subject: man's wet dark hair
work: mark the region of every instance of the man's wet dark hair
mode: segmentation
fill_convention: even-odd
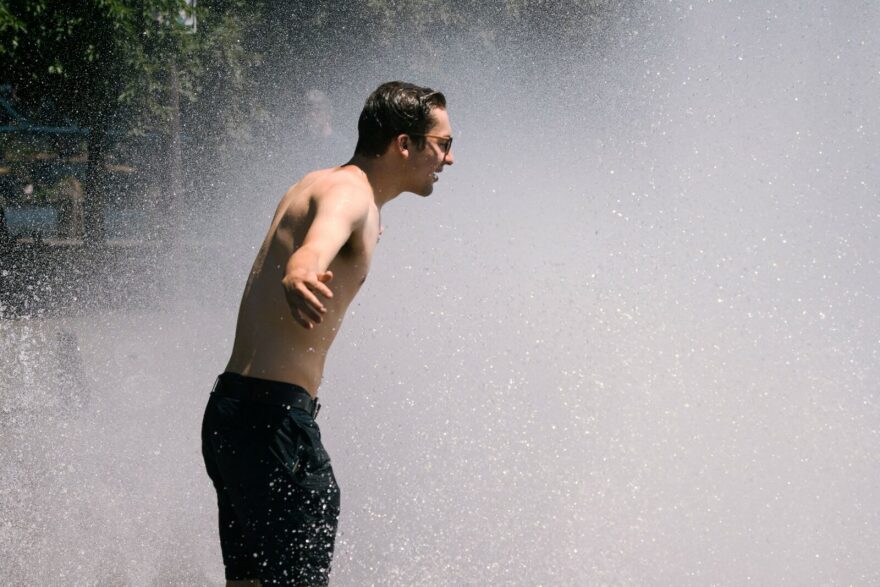
[[[443,94],[431,89],[400,81],[392,81],[380,85],[367,99],[358,122],[359,137],[355,151],[356,154],[367,156],[381,156],[395,137],[401,134],[408,134],[419,148],[424,147],[424,137],[418,136],[427,132],[432,122],[430,115],[433,108],[446,108],[446,101]]]

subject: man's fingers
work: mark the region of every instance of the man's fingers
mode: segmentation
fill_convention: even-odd
[[[322,320],[322,316],[318,310],[309,306],[300,307],[300,311],[306,319],[312,322],[316,323],[320,323]]]
[[[291,311],[295,318],[301,317],[304,320],[309,322],[320,323],[322,319],[321,310],[315,307],[306,300],[301,297],[298,292],[289,298],[289,303]]]
[[[333,293],[325,284],[333,279],[333,273],[328,271],[314,276],[311,280],[304,280],[297,283],[285,285],[291,289],[287,290],[288,302],[291,308],[292,315],[296,322],[305,328],[310,329],[322,322],[323,316],[327,310],[325,306],[321,301],[318,296],[329,299],[333,297]]]
[[[322,319],[321,312],[323,311],[322,307],[313,294],[304,287],[297,288],[287,293],[287,299],[291,314],[295,321],[305,328],[312,328],[316,323],[320,323]],[[316,303],[319,307],[314,307]]]
[[[332,291],[327,286],[320,282],[318,282],[313,285],[313,289],[319,293],[324,297],[328,299],[332,299],[333,295]]]
[[[330,270],[317,276],[318,282],[313,285],[313,288],[326,298],[330,300],[333,296],[332,290],[324,284],[326,284],[333,280],[333,274]]]
[[[310,321],[305,318],[299,309],[294,309],[290,312],[293,318],[300,326],[307,329],[311,329],[312,325]]]
[[[303,299],[310,308],[321,313],[327,312],[324,306],[310,289],[304,285],[303,285],[297,289]]]

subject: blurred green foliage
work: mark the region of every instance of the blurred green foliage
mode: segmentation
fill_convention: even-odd
[[[138,133],[167,121],[169,68],[175,68],[184,114],[202,127],[207,124],[222,132],[203,133],[220,141],[250,139],[253,128],[272,108],[279,76],[294,87],[305,82],[318,87],[330,82],[340,66],[394,53],[427,62],[426,56],[440,57],[452,42],[469,45],[477,52],[534,52],[551,50],[554,45],[590,43],[607,20],[600,17],[618,8],[621,0],[498,0],[476,3],[459,0],[352,0],[335,2],[267,0],[0,0],[0,83],[12,84],[19,103],[88,128],[100,126]],[[194,17],[195,26],[184,24],[182,15]]]
[[[42,124],[69,124],[116,135],[184,135],[186,165],[206,176],[240,157],[261,152],[261,143],[276,143],[284,128],[271,113],[283,113],[284,123],[305,119],[309,114],[308,90],[315,88],[325,91],[352,83],[344,76],[363,64],[385,63],[431,76],[444,67],[445,54],[452,46],[471,55],[475,62],[498,55],[511,55],[523,76],[546,65],[563,47],[593,44],[623,6],[622,0],[489,0],[479,3],[462,0],[349,0],[345,1],[229,0],[0,0],[0,83],[12,86],[17,107]],[[212,187],[214,179],[186,173],[191,193]],[[156,142],[160,150],[174,150],[171,139]],[[159,175],[169,159],[158,157]],[[86,192],[101,184],[86,180]]]

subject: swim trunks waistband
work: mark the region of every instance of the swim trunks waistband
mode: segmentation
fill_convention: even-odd
[[[311,414],[313,418],[317,416],[320,406],[317,398],[313,398],[303,387],[294,384],[245,376],[230,372],[225,372],[220,375],[212,393],[225,397],[247,401],[256,401],[301,409]]]

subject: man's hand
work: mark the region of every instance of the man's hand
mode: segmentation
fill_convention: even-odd
[[[333,275],[329,268],[336,256],[355,231],[361,229],[375,203],[369,188],[345,178],[335,180],[333,185],[321,187],[322,197],[315,196],[315,208],[314,217],[300,246],[294,250],[287,262],[282,282],[292,317],[302,328],[311,329],[322,322],[326,309],[320,298],[333,299],[333,292],[325,285],[332,280]]]
[[[334,277],[331,271],[320,273],[304,270],[296,270],[288,273],[282,281],[288,303],[292,316],[296,322],[306,329],[312,329],[316,324],[320,324],[326,311],[324,304],[319,300],[318,295],[326,299],[332,299],[333,293],[327,285]]]

